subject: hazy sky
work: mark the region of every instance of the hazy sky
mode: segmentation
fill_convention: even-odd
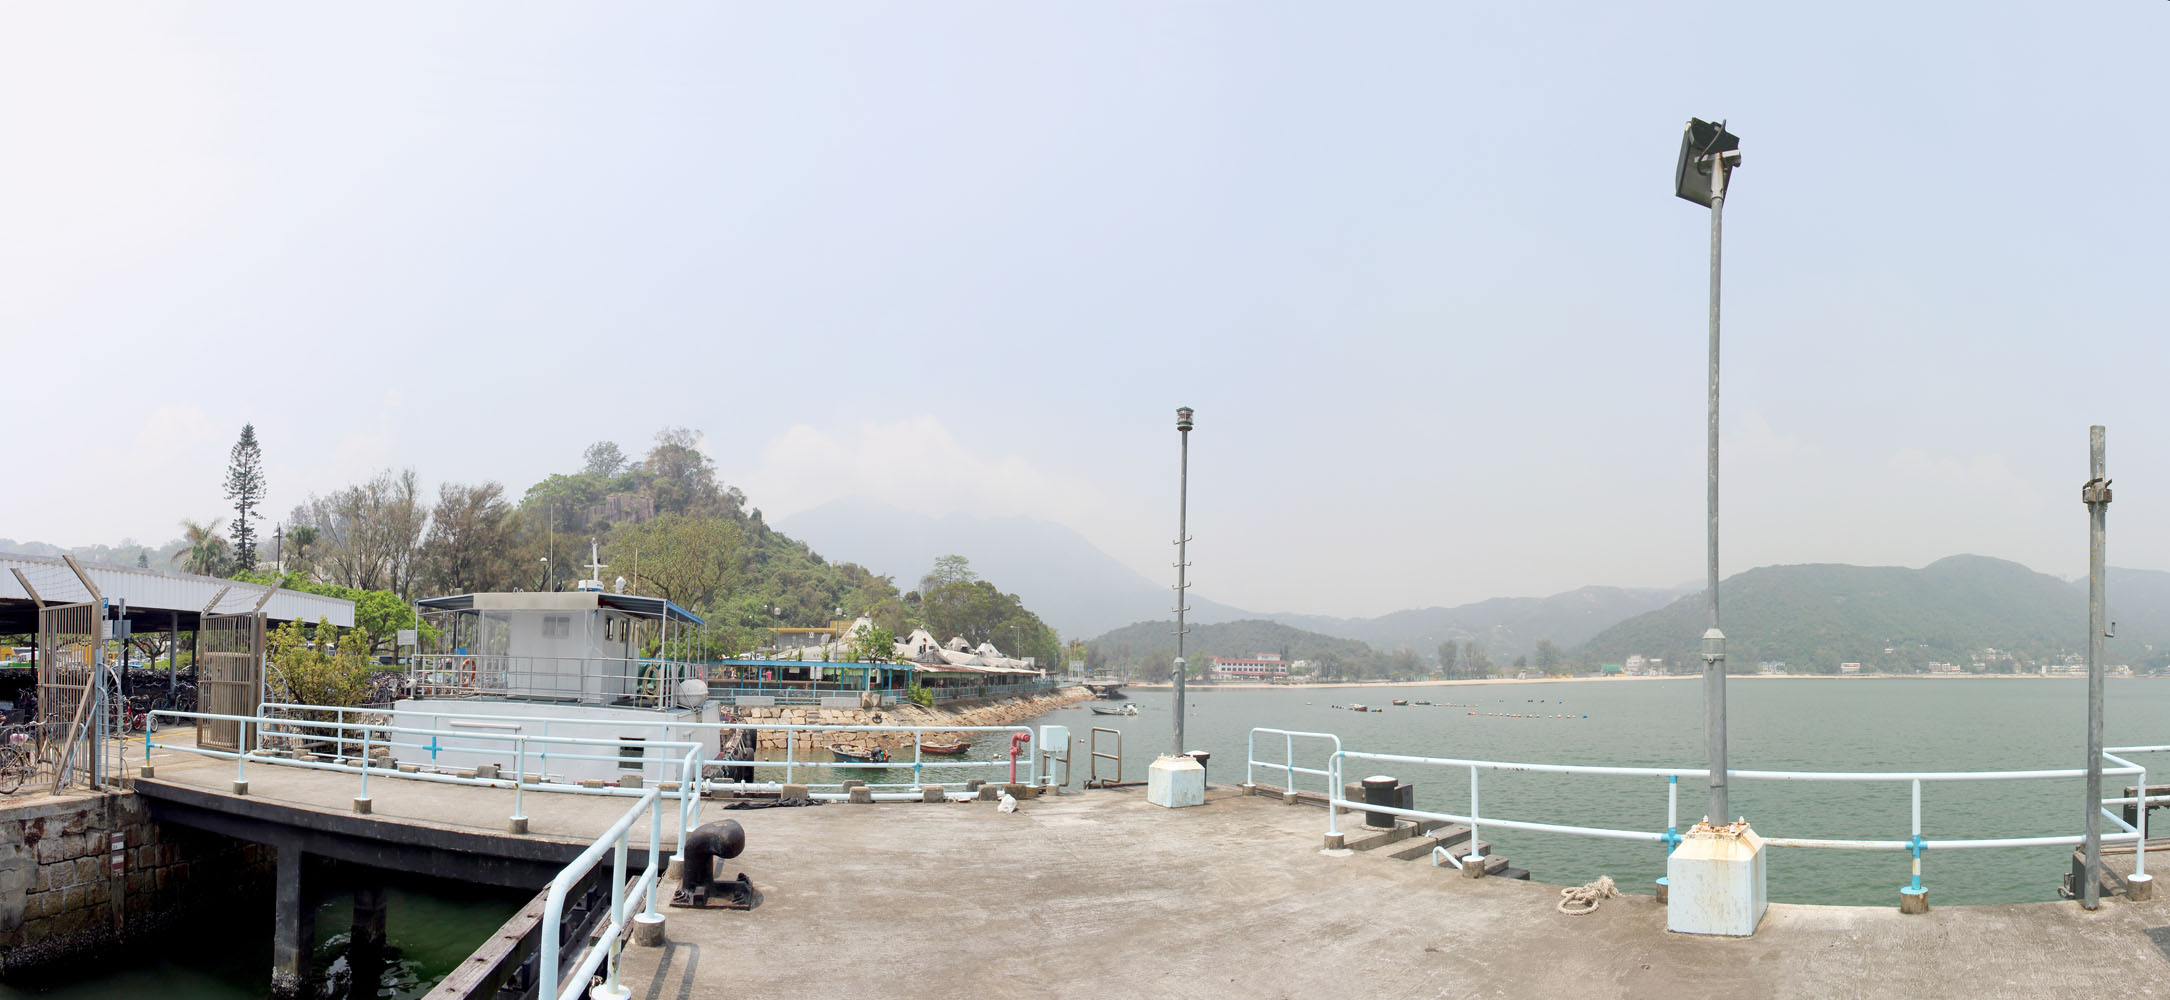
[[[1708,213],[1670,193],[1683,120],[1729,117],[1746,153],[1726,218],[1725,569],[1814,561],[1918,565],[1961,551],[2006,557],[2061,576],[2085,573],[2087,426],[2109,425],[2112,563],[2170,569],[2170,418],[2164,405],[2170,4],[1443,4],[1341,3],[229,4],[191,3],[0,5],[0,311],[12,436],[0,536],[72,544],[172,538],[182,516],[230,518],[219,480],[240,425],[258,425],[276,512],[390,465],[413,465],[427,481],[498,479],[517,491],[606,438],[637,452],[666,424],[699,428],[724,477],[773,517],[855,493],[921,510],[1032,514],[1067,524],[1155,579],[1172,576],[1179,404],[1196,407],[1190,495],[1197,592],[1247,608],[1356,615],[1601,584],[1666,586],[1702,578]]]

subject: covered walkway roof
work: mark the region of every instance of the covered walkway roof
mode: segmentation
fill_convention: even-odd
[[[259,607],[272,622],[326,620],[338,627],[353,627],[354,607],[351,601],[285,589],[157,569],[76,561],[73,568],[64,557],[0,553],[0,634],[30,633],[37,629],[37,600],[50,605],[82,602],[93,599],[75,566],[112,606],[126,601],[127,617],[136,631],[196,630],[203,614],[245,612]],[[25,590],[25,579],[35,595]]]

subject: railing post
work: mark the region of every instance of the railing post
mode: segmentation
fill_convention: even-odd
[[[607,969],[604,996],[621,997],[627,995],[618,988],[618,959],[626,936],[629,931],[624,895],[630,828],[620,835],[614,847],[613,858],[612,902],[609,917],[620,931],[611,942],[605,962]]]
[[[1668,858],[1681,841],[1678,831],[1677,806],[1678,775],[1667,775],[1668,793],[1667,830],[1665,841]]]
[[[1341,784],[1339,780],[1342,758],[1338,750],[1328,761],[1328,780],[1327,802],[1329,821],[1328,837],[1338,836],[1338,818],[1339,808],[1335,803],[1340,797]]]
[[[1474,765],[1470,765],[1470,825],[1469,851],[1464,860],[1482,862],[1483,858],[1480,852],[1479,815],[1479,769]]]
[[[795,732],[794,728],[787,725],[785,729],[786,735],[786,764],[785,784],[792,784],[794,771],[794,740]]]
[[[516,763],[514,778],[515,786],[515,804],[514,815],[509,818],[509,829],[515,832],[525,832],[526,818],[524,814],[524,792],[525,778],[524,767],[525,735],[515,735]]]
[[[1901,904],[1900,909],[1901,913],[1918,914],[1929,912],[1921,876],[1921,861],[1926,844],[1921,834],[1921,779],[1915,778],[1910,780],[1911,790],[1911,837],[1907,844],[1911,859],[1911,881],[1908,887],[1901,890]]]
[[[2141,767],[2138,776],[2138,787],[2136,809],[2137,846],[2135,852],[2135,877],[2144,881],[2151,881],[2150,877],[2146,876],[2145,867],[2149,789],[2145,768]]]
[[[656,909],[656,898],[659,894],[661,877],[660,858],[660,830],[662,797],[659,793],[652,801],[649,852],[649,871],[656,873],[656,882],[648,886],[645,896],[644,916],[651,920],[661,919]],[[685,789],[681,783],[681,793]]]
[[[912,787],[915,791],[922,786],[922,776],[921,772],[923,761],[922,745],[924,740],[923,729],[915,726],[913,730],[914,740],[914,754]]]

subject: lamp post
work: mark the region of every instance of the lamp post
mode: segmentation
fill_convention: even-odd
[[[1187,578],[1187,476],[1188,436],[1193,426],[1193,409],[1181,406],[1177,411],[1176,427],[1181,439],[1181,461],[1179,475],[1179,529],[1176,544],[1178,548],[1176,596],[1176,656],[1173,664],[1174,724],[1172,754],[1180,756],[1185,752],[1185,698],[1186,670],[1184,649]]]
[[[1722,824],[1730,814],[1727,791],[1724,636],[1719,626],[1719,374],[1722,211],[1731,171],[1741,163],[1738,137],[1726,130],[1725,122],[1713,123],[1691,118],[1686,126],[1676,167],[1676,196],[1710,208],[1711,226],[1709,300],[1709,365],[1707,443],[1707,595],[1708,625],[1701,642],[1701,655],[1705,662],[1704,716],[1709,755],[1709,821]]]

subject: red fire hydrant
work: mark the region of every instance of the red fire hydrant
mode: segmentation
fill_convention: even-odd
[[[1013,784],[1017,783],[1017,762],[1021,745],[1031,740],[1030,734],[1026,732],[1019,732],[1012,735],[1009,753],[1010,757],[1009,782]]]

